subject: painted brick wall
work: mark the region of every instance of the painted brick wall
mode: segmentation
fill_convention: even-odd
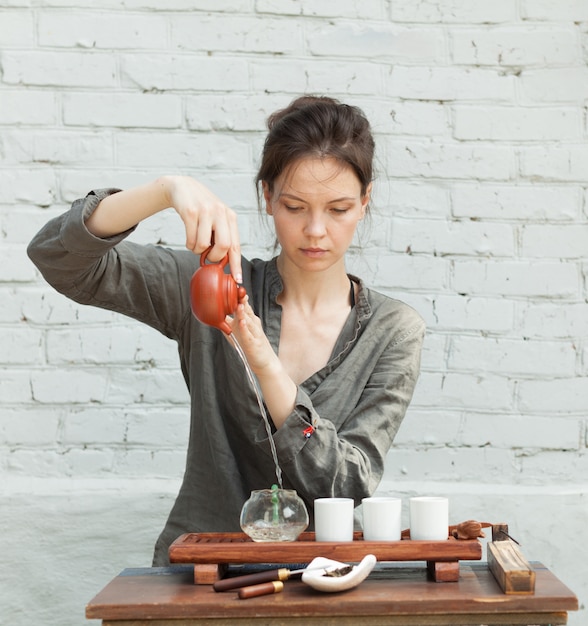
[[[238,211],[245,254],[268,256],[273,238],[259,224],[252,180],[264,134],[265,116],[303,92],[326,93],[363,107],[372,121],[378,144],[378,174],[372,223],[359,239],[349,266],[373,287],[411,303],[429,324],[421,378],[411,407],[389,458],[381,493],[442,493],[450,496],[454,522],[472,517],[508,522],[530,558],[548,564],[584,601],[588,600],[587,548],[577,540],[588,522],[588,141],[588,2],[584,0],[487,0],[420,2],[412,0],[168,0],[6,0],[0,4],[0,523],[5,546],[0,553],[0,624],[62,626],[84,623],[83,604],[123,567],[149,565],[153,542],[163,523],[182,474],[188,425],[187,399],[173,344],[128,319],[75,305],[48,289],[26,257],[25,246],[42,224],[95,186],[132,186],[163,173],[185,173],[201,179]],[[142,225],[134,239],[182,247],[183,233],[171,210]],[[570,624],[585,624],[586,614],[571,615]]]

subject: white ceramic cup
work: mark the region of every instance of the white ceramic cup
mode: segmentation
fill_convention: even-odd
[[[401,527],[402,499],[393,497],[367,497],[362,499],[363,533],[364,540],[371,541],[398,541],[401,537]]]
[[[327,541],[344,542],[353,541],[354,521],[354,500],[351,498],[319,498],[314,500],[315,534],[316,541]]]
[[[424,496],[410,498],[410,534],[411,540],[444,540],[448,539],[448,499],[444,497]]]

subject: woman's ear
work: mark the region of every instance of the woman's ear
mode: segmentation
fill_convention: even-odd
[[[370,182],[362,199],[361,214],[361,218],[365,217],[365,216],[369,202],[370,202],[373,185],[371,182]]]
[[[268,184],[266,181],[262,181],[262,187],[266,208],[266,213],[269,215],[273,215],[271,207],[271,192]]]

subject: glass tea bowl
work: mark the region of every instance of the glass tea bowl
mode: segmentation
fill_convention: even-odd
[[[242,529],[253,541],[260,542],[295,541],[302,532],[307,528],[309,521],[308,513],[304,502],[297,494],[295,490],[283,489],[273,485],[271,489],[254,490],[243,506],[240,517],[240,525]]]

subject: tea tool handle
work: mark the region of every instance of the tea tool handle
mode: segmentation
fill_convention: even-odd
[[[283,581],[278,580],[272,581],[241,588],[238,592],[239,599],[244,599],[277,593],[281,592],[284,587]]]
[[[231,590],[273,581],[284,581],[288,579],[292,572],[285,567],[280,569],[274,569],[220,580],[213,583],[213,589],[218,592]]]

